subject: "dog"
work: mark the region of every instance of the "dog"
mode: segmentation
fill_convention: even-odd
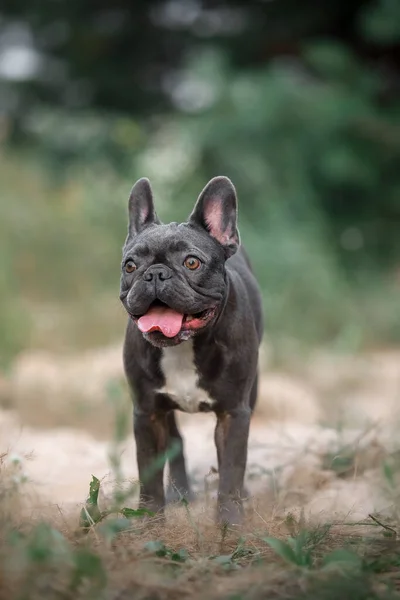
[[[179,497],[192,498],[185,462],[183,441],[176,422],[175,409],[190,413],[214,411],[216,418],[215,439],[219,476],[217,510],[217,522],[238,525],[243,519],[243,494],[250,420],[257,396],[258,378],[258,354],[263,332],[263,319],[261,295],[248,258],[240,242],[237,224],[237,198],[234,186],[228,178],[220,176],[212,179],[201,192],[187,222],[162,224],[156,214],[150,182],[147,178],[139,179],[133,187],[129,199],[129,218],[128,233],[123,250],[120,298],[129,316],[123,351],[124,370],[132,393],[134,409],[134,430],[140,486],[140,507],[163,514],[166,502],[160,458],[174,442],[179,452],[169,459],[170,491],[175,490]]]

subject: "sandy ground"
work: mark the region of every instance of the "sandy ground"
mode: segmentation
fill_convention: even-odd
[[[400,353],[388,352],[367,357],[339,358],[318,356],[299,373],[285,373],[272,370],[262,377],[260,392],[260,403],[251,427],[247,476],[247,485],[254,502],[267,502],[282,514],[303,510],[308,517],[317,520],[321,518],[361,520],[370,513],[384,510],[389,501],[382,490],[380,466],[384,457],[399,446],[397,413],[400,395]],[[30,506],[58,505],[64,510],[80,507],[85,500],[92,474],[103,480],[104,494],[109,491],[112,481],[109,458],[111,436],[105,389],[106,382],[111,378],[121,377],[120,349],[115,347],[68,359],[33,353],[22,357],[3,386],[3,408],[0,412],[0,453],[8,452],[7,461],[19,461],[19,472],[29,478]],[[180,418],[189,470],[198,497],[197,504],[205,503],[205,486],[215,489],[215,475],[208,475],[216,460],[213,438],[214,418],[208,415],[193,415]],[[118,448],[124,477],[131,482],[137,477],[134,442],[130,435]],[[355,457],[355,466],[351,476],[339,478],[328,462],[349,446]],[[345,415],[345,426],[332,425],[338,415]],[[77,398],[86,411],[74,412],[73,403]]]

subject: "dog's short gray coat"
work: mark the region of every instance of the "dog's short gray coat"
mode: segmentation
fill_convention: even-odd
[[[149,479],[146,474],[154,461],[174,440],[179,442],[180,450],[170,462],[170,474],[174,489],[190,498],[190,488],[186,471],[182,439],[175,420],[174,409],[188,412],[213,411],[217,418],[215,433],[219,472],[218,519],[232,524],[239,522],[242,516],[242,497],[250,419],[257,395],[258,352],[263,330],[261,296],[247,257],[240,244],[237,226],[237,203],[235,189],[228,178],[218,177],[210,181],[201,194],[187,223],[161,224],[155,213],[150,185],[147,179],[140,179],[132,190],[129,203],[129,229],[123,252],[120,297],[129,315],[124,347],[124,362],[126,374],[134,396],[134,424],[141,491],[141,505],[162,512],[165,504],[162,469]],[[167,306],[184,315],[195,315],[200,326],[195,329],[185,329],[186,316],[179,333],[172,340],[159,331],[140,332],[137,320],[157,303]],[[192,271],[185,266],[187,256],[198,258],[200,266]]]

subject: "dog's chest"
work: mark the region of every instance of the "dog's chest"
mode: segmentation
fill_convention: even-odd
[[[173,401],[175,401],[184,412],[193,413],[197,412],[207,405],[211,407],[214,402],[210,397],[206,391],[199,387],[198,382],[198,373],[194,361],[193,341],[188,341],[173,347],[162,348],[161,369],[165,378],[165,385],[158,391],[169,395]]]

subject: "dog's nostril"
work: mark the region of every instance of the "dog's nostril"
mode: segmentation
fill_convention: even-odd
[[[159,264],[161,265],[153,265],[147,269],[143,276],[145,281],[152,281],[154,277],[158,278],[160,281],[164,281],[172,277],[172,272],[170,268],[165,265]]]

